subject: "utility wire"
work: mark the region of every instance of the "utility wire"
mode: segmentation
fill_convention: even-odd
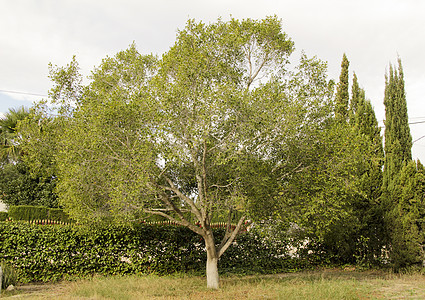
[[[425,137],[425,135],[413,141],[412,144],[420,140]]]
[[[0,92],[16,94],[28,95],[35,96],[44,97],[48,97],[48,95],[35,93],[25,92],[16,91],[4,90],[0,89]],[[420,121],[407,123],[410,125],[414,124],[418,124],[425,123],[425,119],[424,121]],[[425,117],[415,117],[413,118],[410,119],[414,119],[425,118]],[[385,124],[384,126],[381,127],[385,127]],[[384,121],[383,119],[382,122]]]
[[[0,92],[16,94],[29,95],[33,96],[48,97],[47,95],[34,93],[24,92],[16,91],[4,90],[0,90]]]
[[[412,124],[416,124],[425,123],[425,121],[420,121],[416,122],[412,122],[408,123],[409,125]]]
[[[425,121],[419,121],[415,122],[410,122],[407,124],[411,125],[414,124],[418,124],[425,123]],[[384,128],[385,126],[385,124],[382,125],[377,127],[381,128]],[[386,120],[382,120],[379,122],[383,122]],[[417,117],[420,118],[422,117]]]

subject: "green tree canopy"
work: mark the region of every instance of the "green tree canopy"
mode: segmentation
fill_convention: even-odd
[[[284,211],[277,212],[288,187],[296,187],[298,177],[305,173],[311,178],[307,182],[314,185],[315,164],[320,161],[322,168],[332,171],[328,178],[345,174],[338,186],[349,182],[351,164],[346,167],[338,157],[344,151],[341,143],[335,152],[326,148],[341,136],[334,129],[331,105],[333,85],[326,79],[326,65],[315,58],[310,59],[303,55],[298,66],[289,71],[288,58],[293,50],[293,43],[282,30],[281,22],[274,16],[261,20],[242,20],[218,21],[209,25],[190,20],[184,29],[179,31],[174,45],[161,58],[151,55],[140,55],[134,45],[112,57],[108,57],[93,71],[90,84],[84,87],[78,85],[79,76],[74,62],[64,68],[52,68],[55,85],[52,95],[66,94],[65,101],[59,101],[62,124],[56,138],[58,151],[55,155],[59,180],[58,189],[61,203],[73,218],[88,222],[113,217],[124,221],[156,215],[186,226],[203,237],[207,252],[207,286],[218,288],[217,261],[231,244],[247,219],[256,220],[268,217],[287,217]],[[223,241],[215,241],[210,222],[218,218],[227,219],[228,225]],[[323,150],[339,159],[335,168],[325,155],[316,155]],[[322,189],[321,203],[315,207],[326,207],[326,190]],[[325,135],[330,129],[334,136]]]

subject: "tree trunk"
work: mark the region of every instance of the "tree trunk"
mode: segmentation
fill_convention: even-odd
[[[206,273],[207,281],[207,288],[216,289],[220,288],[219,287],[219,283],[218,264],[218,253],[217,253],[213,235],[210,231],[205,238],[204,236],[207,253]]]

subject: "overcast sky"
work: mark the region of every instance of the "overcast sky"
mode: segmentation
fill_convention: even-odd
[[[189,18],[210,23],[220,17],[227,21],[231,16],[237,18],[263,18],[270,15],[276,15],[282,19],[284,29],[294,42],[297,50],[295,57],[303,49],[309,57],[314,55],[328,62],[330,78],[338,80],[342,56],[345,52],[350,62],[350,83],[353,72],[357,74],[360,84],[366,91],[366,95],[372,101],[381,126],[384,118],[384,75],[390,63],[396,64],[398,55],[402,60],[405,76],[409,121],[416,124],[411,124],[411,130],[414,141],[413,158],[425,161],[425,137],[425,123],[417,123],[425,120],[425,8],[425,1],[421,0],[220,0],[209,1],[199,0],[98,0],[20,0],[14,1],[0,0],[0,114],[13,107],[30,106],[32,102],[43,98],[39,96],[6,92],[10,91],[42,95],[46,95],[51,86],[48,76],[48,63],[61,66],[66,65],[75,54],[85,77],[107,55],[112,56],[117,52],[127,48],[134,40],[140,52],[161,54],[169,49],[175,39],[177,29],[182,29]]]

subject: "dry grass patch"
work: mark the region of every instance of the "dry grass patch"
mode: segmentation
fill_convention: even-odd
[[[416,274],[417,275],[394,275],[388,276],[387,280],[373,280],[368,282],[371,286],[371,295],[377,299],[425,299],[425,276]]]
[[[72,282],[65,282],[55,285],[46,285],[44,290],[36,290],[31,293],[26,292],[20,287],[17,292],[24,292],[13,297],[20,299],[156,299],[200,299],[204,300],[213,299],[425,299],[425,277],[420,275],[407,275],[397,276],[393,274],[380,271],[374,271],[362,272],[332,269],[309,272],[291,273],[261,276],[235,276],[223,277],[221,281],[221,289],[216,291],[207,289],[205,278],[194,276],[151,276],[103,277],[95,277],[89,280],[80,280]]]

